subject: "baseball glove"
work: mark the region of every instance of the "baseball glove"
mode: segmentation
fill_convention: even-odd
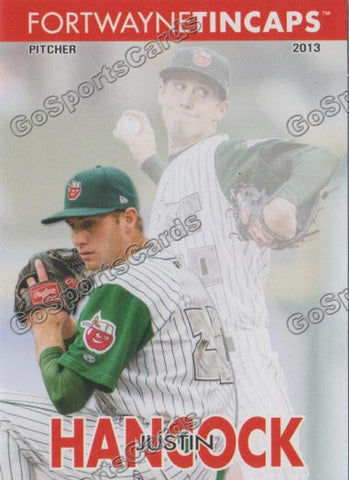
[[[296,233],[292,238],[286,239],[277,235],[267,227],[264,221],[263,212],[264,207],[270,203],[274,197],[266,194],[265,190],[258,190],[256,187],[243,184],[239,188],[231,191],[231,201],[233,210],[233,214],[237,229],[237,234],[240,240],[253,240],[251,233],[251,227],[257,219],[270,239],[270,248],[278,250],[297,247],[309,237],[317,233],[320,230],[308,231],[314,222],[320,209],[321,200],[328,196],[328,191],[321,195],[318,194],[310,200],[297,208],[296,221],[297,219]]]
[[[63,249],[53,249],[35,254],[30,259],[26,266],[20,271],[15,290],[15,312],[18,317],[23,319],[24,315],[35,309],[60,304],[68,313],[73,313],[79,298],[78,288],[77,290],[79,280],[85,279],[85,266],[76,249]],[[40,259],[43,263],[49,280],[36,283],[35,285],[28,287],[26,280],[31,277],[38,281],[37,275],[34,263],[36,259]]]

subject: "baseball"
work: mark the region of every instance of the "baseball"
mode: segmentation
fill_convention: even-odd
[[[113,135],[117,138],[124,136],[124,137],[129,136],[135,136],[140,132],[141,128],[141,124],[137,117],[130,115],[123,115],[119,120],[117,124],[116,128],[113,132]]]

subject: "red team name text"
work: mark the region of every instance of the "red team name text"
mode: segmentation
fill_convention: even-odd
[[[64,436],[62,432],[63,418],[51,418],[51,468],[58,469],[63,467],[63,453],[65,449],[71,449],[73,453],[73,468],[96,468],[101,460],[109,460],[115,468],[135,468],[139,459],[136,452],[144,448],[144,457],[152,468],[161,468],[163,464],[163,457],[165,453],[172,464],[182,469],[192,468],[196,461],[200,461],[210,469],[225,469],[232,461],[237,450],[245,463],[254,468],[260,468],[268,466],[279,467],[287,462],[294,467],[303,467],[304,463],[292,444],[292,438],[302,422],[304,417],[291,417],[286,425],[282,425],[282,418],[274,417],[268,420],[262,417],[252,417],[243,424],[237,434],[232,424],[223,416],[210,416],[203,420],[197,428],[185,417],[180,417],[164,428],[163,417],[151,417],[151,436],[153,445],[144,446],[145,433],[137,417],[126,417],[124,423],[124,435],[121,443],[127,447],[121,452],[112,417],[98,417],[90,449],[85,448],[85,419],[81,417],[72,418],[72,436]],[[265,434],[270,445],[269,452],[253,452],[250,448],[248,439],[258,431]],[[213,451],[214,439],[221,438],[221,447]],[[160,441],[165,430],[166,446]]]
[[[175,21],[182,23],[189,18],[195,17],[200,25],[200,32],[207,31],[214,33],[231,31],[237,33],[245,31],[252,33],[267,33],[273,31],[280,32],[291,32],[300,28],[310,33],[318,32],[321,24],[319,20],[320,12],[315,10],[304,12],[294,10],[281,13],[274,11],[263,11],[253,10],[248,12],[236,11],[231,12],[223,11],[199,11],[171,12],[168,16],[155,11],[145,13],[140,11],[134,12],[108,12],[103,14],[95,11],[68,11],[63,14],[55,11],[43,12],[28,12],[28,34],[34,34],[40,31],[50,35],[55,35],[61,33],[88,34],[95,29],[101,33],[124,33],[132,31],[137,34],[151,31],[159,33],[164,29],[173,27]]]

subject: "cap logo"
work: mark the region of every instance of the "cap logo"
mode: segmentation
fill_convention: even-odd
[[[206,67],[210,65],[212,60],[211,55],[207,52],[203,50],[197,50],[194,52],[193,59],[194,64],[195,64],[200,67]]]
[[[81,182],[79,181],[72,180],[68,186],[67,195],[69,200],[72,201],[76,200],[80,195],[82,191],[81,184]]]
[[[89,350],[99,354],[105,353],[107,351],[112,347],[115,341],[116,337],[116,327],[113,323],[108,320],[101,318],[101,312],[98,312],[94,317],[92,321],[89,320],[81,322],[81,326],[85,328],[84,335],[84,342],[86,346]]]
[[[119,195],[119,199],[121,204],[125,204],[128,203],[128,199],[122,195]]]

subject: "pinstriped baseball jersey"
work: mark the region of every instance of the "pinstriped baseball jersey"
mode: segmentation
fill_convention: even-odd
[[[276,355],[272,350],[267,329],[268,317],[264,297],[263,282],[268,273],[270,256],[268,249],[258,247],[253,241],[239,241],[231,206],[221,188],[215,167],[215,153],[218,146],[227,139],[227,136],[216,135],[196,144],[177,155],[166,168],[159,183],[151,217],[150,235],[154,237],[169,229],[176,219],[180,219],[185,226],[187,217],[194,215],[201,221],[201,228],[187,235],[185,230],[180,240],[171,242],[171,249],[187,266],[199,276],[213,300],[219,314],[224,330],[225,342],[230,349],[230,359],[233,366],[237,401],[236,421],[239,426],[251,416],[261,416],[268,417],[279,416],[285,419],[292,415],[287,390]],[[239,462],[244,480],[296,480],[308,478],[306,469],[272,468],[258,469],[247,467],[244,462]],[[251,444],[253,451],[268,451],[268,446],[264,439],[253,437]]]
[[[201,229],[171,244],[172,251],[182,259],[184,263],[200,277],[219,311],[225,330],[230,331],[234,328],[234,337],[239,345],[244,345],[248,348],[249,341],[248,334],[249,329],[261,328],[265,337],[264,328],[268,322],[268,315],[266,309],[263,291],[263,282],[269,270],[269,249],[260,248],[253,242],[243,242],[238,239],[231,207],[220,187],[216,176],[214,156],[217,146],[228,137],[216,135],[190,147],[174,158],[164,172],[158,187],[151,218],[150,235],[154,236],[168,229],[177,216],[183,221],[189,216],[195,214],[201,221]]]
[[[113,278],[112,270],[98,277],[99,287],[94,290],[88,300],[80,307],[77,340],[61,358],[60,363],[93,381],[97,382],[106,393],[99,391],[95,393],[98,404],[105,414],[120,415],[133,415],[147,419],[156,414],[168,419],[191,412],[200,417],[223,412],[234,421],[234,389],[232,372],[224,347],[218,318],[205,289],[193,273],[179,266],[164,252],[160,257],[148,257],[140,264],[130,265],[128,271]],[[123,296],[129,295],[127,304],[136,298],[135,310],[141,309],[141,321],[150,313],[151,339],[144,344],[127,363],[114,383],[109,379],[115,370],[115,363],[122,362],[123,342],[133,341],[122,333],[120,323],[124,312],[118,309],[113,297],[120,295],[120,288]],[[92,320],[98,313],[100,330],[106,325],[105,336],[112,335],[115,326],[115,343],[101,355],[88,342],[88,335],[82,330],[90,326],[88,318]],[[143,328],[140,323],[128,318],[129,330]],[[115,305],[115,316],[109,311],[110,305]],[[98,365],[102,355],[107,359]],[[94,302],[94,296],[98,296],[98,301]],[[121,352],[119,356],[113,350]],[[136,318],[136,311],[131,315]],[[118,335],[121,339],[118,345]]]

